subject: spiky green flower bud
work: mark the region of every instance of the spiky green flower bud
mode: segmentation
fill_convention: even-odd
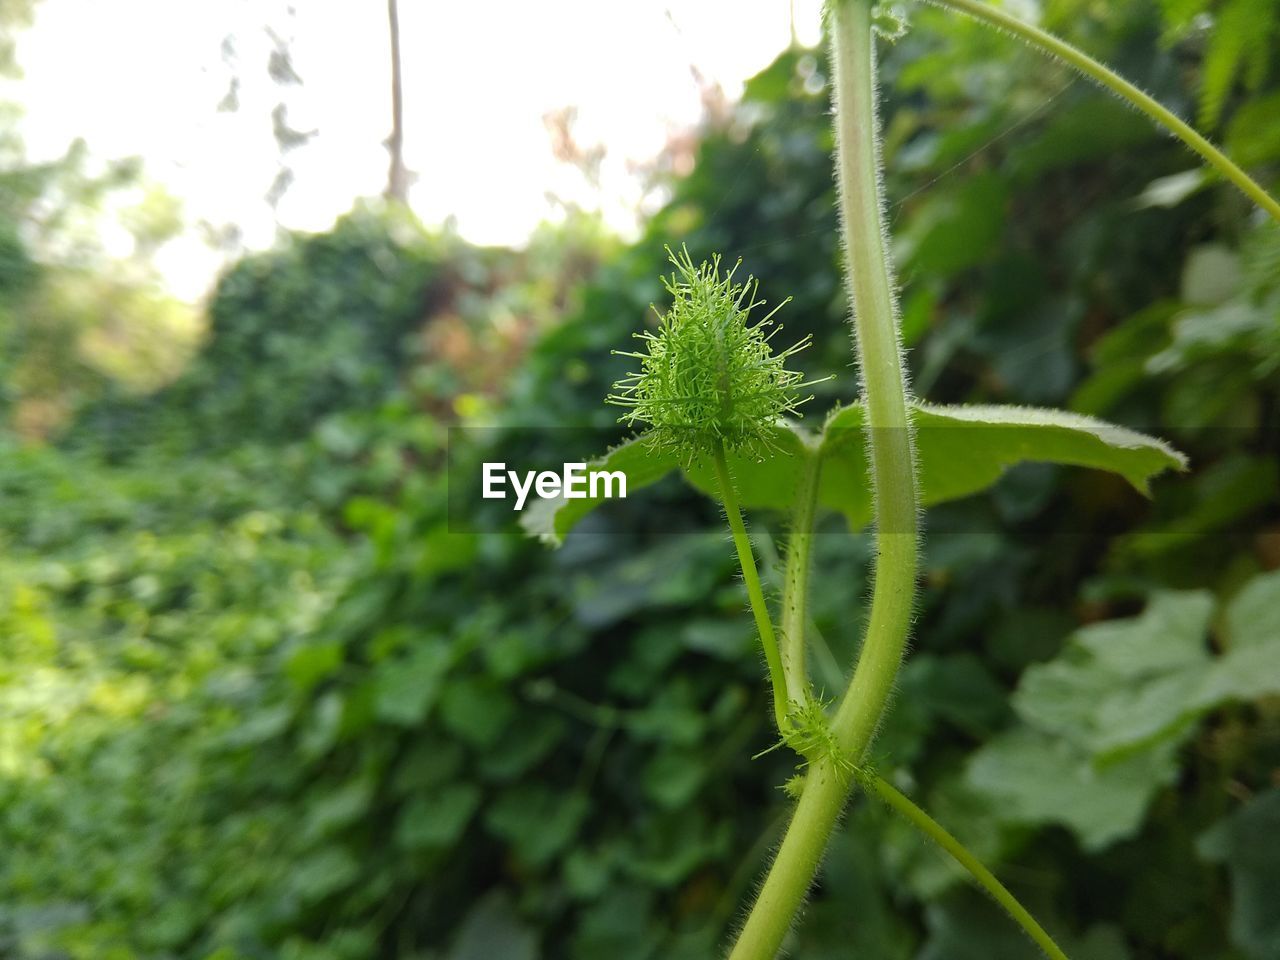
[[[659,319],[658,330],[632,335],[646,342],[647,353],[613,351],[640,360],[640,370],[617,382],[607,402],[628,408],[619,420],[633,426],[648,425],[648,440],[657,447],[674,450],[687,461],[718,447],[763,455],[769,448],[771,431],[782,415],[798,415],[798,407],[813,397],[799,394],[807,386],[802,373],[785,368],[788,358],[809,346],[810,336],[775,354],[769,341],[783,328],[771,319],[790,297],[754,325],[749,314],[765,302],[756,299],[758,285],[754,277],[739,285],[733,281],[737,266],[721,278],[719,256],[695,268],[686,248],[678,256],[667,250],[676,270],[663,280],[673,304]]]

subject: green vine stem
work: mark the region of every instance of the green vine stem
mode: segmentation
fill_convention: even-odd
[[[1067,956],[1042,927],[995,876],[954,837],[906,796],[882,778],[873,774],[862,780],[867,789],[875,792],[886,804],[933,840],[958,862],[1052,960],[1068,960]]]
[[[788,539],[780,624],[782,664],[789,697],[795,703],[804,703],[808,690],[805,634],[807,610],[808,580],[821,460],[820,452],[806,447],[792,515]]]
[[[833,0],[830,6],[839,197],[856,347],[863,385],[876,520],[877,558],[869,624],[856,671],[836,713],[832,729],[842,756],[824,755],[811,765],[793,818],[754,906],[731,954],[731,960],[771,960],[776,956],[811,883],[850,788],[849,763],[859,763],[876,731],[904,651],[914,597],[917,562],[917,498],[913,443],[907,405],[907,393],[883,217],[875,105],[875,70],[870,0]]]
[[[779,732],[785,736],[788,728],[787,717],[790,702],[779,649],[772,622],[764,597],[751,543],[745,527],[727,462],[723,442],[717,440],[711,452],[723,503],[747,589],[749,599],[768,667],[772,686],[774,715]]]
[[[730,954],[730,960],[774,960],[799,908],[827,845],[827,841],[849,793],[850,780],[830,756],[824,756],[810,766],[800,799],[766,880]]]
[[[906,383],[880,190],[880,164],[875,103],[875,58],[871,19],[871,0],[834,0],[832,7],[832,59],[834,66],[837,166],[843,238],[853,312],[856,349],[862,376],[875,513],[877,553],[869,623],[858,663],[834,720],[833,730],[841,747],[856,764],[866,751],[888,699],[905,646],[915,594],[918,502],[913,438],[908,411]]]
[[[875,57],[870,0],[830,0],[839,199],[856,349],[863,385],[871,478],[875,502],[877,556],[870,617],[858,665],[831,724],[835,748],[813,759],[787,833],[731,954],[731,960],[771,960],[776,956],[813,879],[855,775],[883,715],[903,655],[910,624],[918,562],[917,487],[907,389],[898,334],[898,320],[884,227],[875,105]],[[1279,221],[1280,204],[1206,139],[1149,96],[1069,44],[975,0],[925,0],[981,19],[1052,53],[1168,128]],[[997,879],[937,823],[884,780],[870,776],[868,787],[956,858],[1052,959],[1066,960],[1064,953]],[[804,608],[813,511],[800,498],[788,566],[783,608],[787,679],[802,677]]]
[[[1107,67],[1066,41],[978,0],[923,0],[937,6],[965,14],[1011,34],[1063,61],[1133,106],[1175,135],[1276,220],[1280,222],[1280,203],[1207,139],[1157,101]]]

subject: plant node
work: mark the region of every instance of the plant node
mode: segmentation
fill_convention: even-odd
[[[781,740],[752,759],[771,752],[785,745],[789,747],[804,760],[798,767],[802,772],[788,780],[783,789],[791,798],[798,798],[803,788],[805,776],[802,770],[824,759],[829,760],[842,781],[848,784],[861,775],[860,769],[849,752],[841,747],[832,731],[827,711],[832,702],[820,698],[808,690],[802,703],[792,703],[783,723]]]

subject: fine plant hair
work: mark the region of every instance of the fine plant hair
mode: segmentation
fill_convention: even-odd
[[[980,426],[1017,431],[1030,459],[1084,465],[1119,473],[1143,494],[1151,475],[1186,468],[1185,458],[1158,440],[1072,413],[1016,407],[936,407],[912,399],[906,374],[897,292],[889,250],[877,104],[875,40],[878,31],[891,37],[906,27],[894,14],[873,10],[872,0],[829,0],[826,13],[831,55],[839,219],[859,401],[834,410],[816,433],[796,422],[812,382],[790,366],[809,344],[808,338],[775,350],[776,317],[786,300],[756,320],[752,312],[765,306],[757,279],[735,281],[736,266],[723,274],[718,256],[696,266],[686,247],[668,254],[675,271],[663,282],[672,301],[653,332],[637,333],[644,351],[625,352],[639,367],[616,384],[607,402],[624,408],[621,421],[644,432],[603,459],[603,464],[653,478],[679,468],[694,485],[720,501],[735,549],[768,675],[777,740],[765,753],[787,749],[795,755],[795,772],[781,787],[795,802],[790,822],[729,948],[729,960],[771,960],[778,955],[818,871],[830,837],[855,787],[877,799],[945,850],[1049,958],[1061,960],[1067,956],[1010,891],[947,830],[877,772],[869,753],[895,690],[917,604],[916,586],[925,495],[919,451],[928,440],[918,423],[957,429]],[[818,507],[841,509],[856,527],[870,522],[876,547],[865,630],[848,686],[833,697],[814,690],[808,678],[805,637],[812,538]],[[1069,64],[1171,131],[1278,222],[1280,204],[1205,138],[1123,78],[1071,45],[978,0],[926,0],[1018,37]],[[743,504],[780,507],[790,512],[777,626],[764,592],[742,512]],[[824,464],[864,471],[870,504],[853,503],[853,491],[828,489],[820,483]],[[557,542],[589,504],[571,515],[552,511],[539,533]],[[777,489],[791,489],[790,503],[773,500]],[[775,482],[763,486],[752,481],[765,473]],[[969,456],[984,458],[980,443]]]

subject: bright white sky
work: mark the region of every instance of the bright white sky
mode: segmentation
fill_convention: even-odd
[[[623,232],[633,227],[640,185],[627,166],[656,156],[669,134],[697,122],[701,102],[690,64],[736,99],[744,80],[769,63],[789,41],[793,14],[789,0],[400,0],[407,164],[419,177],[410,202],[426,223],[439,224],[452,214],[462,235],[479,244],[519,244],[552,210],[546,192],[602,207],[609,223]],[[31,160],[55,158],[79,135],[98,158],[143,156],[147,174],[182,199],[187,220],[238,224],[249,247],[266,247],[274,238],[275,222],[263,198],[278,169],[269,113],[282,94],[266,77],[266,21],[293,31],[292,60],[305,85],[286,92],[290,126],[320,134],[289,158],[297,178],[279,207],[286,227],[322,231],[358,197],[381,193],[389,160],[382,144],[390,129],[389,56],[386,4],[380,0],[296,0],[296,18],[288,21],[278,0],[42,0],[34,27],[19,36],[18,53],[25,75],[14,91],[26,110],[22,130]],[[581,143],[607,146],[602,196],[593,198],[576,172],[555,161],[542,117],[549,111],[572,105],[579,109],[575,135]],[[161,251],[160,266],[177,294],[200,296],[220,261],[193,233]],[[235,33],[242,86],[238,113],[216,112],[231,74],[221,55],[222,39]],[[793,0],[796,32],[803,43],[818,42],[820,0]]]

